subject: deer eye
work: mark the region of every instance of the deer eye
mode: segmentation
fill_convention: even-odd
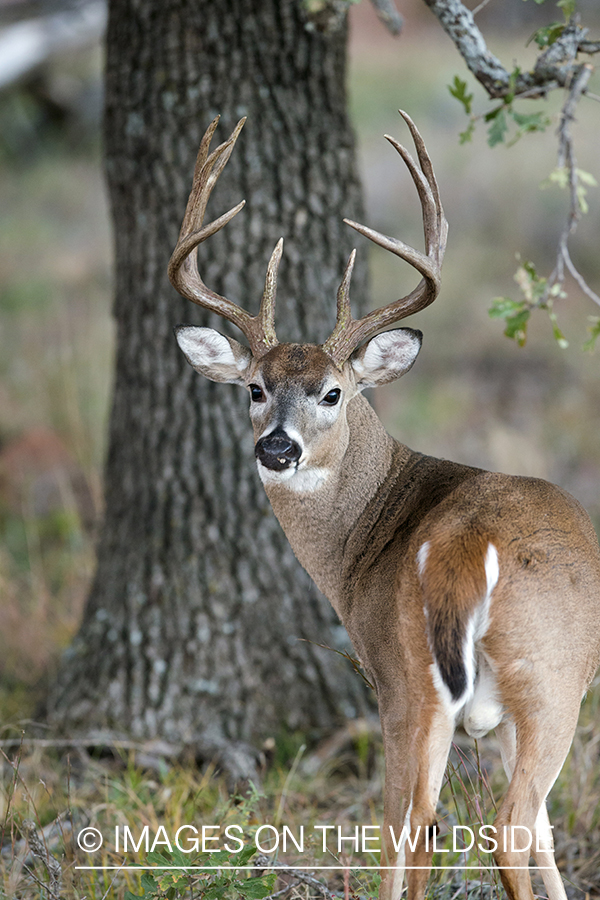
[[[337,404],[339,400],[342,391],[338,388],[336,388],[331,390],[325,395],[321,401],[320,400],[321,405],[329,406],[333,406]]]
[[[262,402],[265,400],[263,390],[259,386],[255,384],[251,384],[249,387],[252,402]]]

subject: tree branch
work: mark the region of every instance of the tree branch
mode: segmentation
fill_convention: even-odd
[[[491,97],[503,97],[508,90],[510,81],[508,73],[500,61],[488,49],[482,34],[476,24],[472,14],[459,0],[424,0],[457,48],[471,72],[484,87]]]
[[[399,35],[402,30],[404,22],[403,18],[398,11],[393,0],[370,0],[376,11],[378,18],[393,35]]]
[[[276,862],[269,857],[261,855],[256,858],[256,868],[262,871],[268,870],[276,872],[278,876],[286,875],[296,880],[290,882],[285,888],[270,895],[265,900],[271,900],[297,887],[301,884],[305,884],[315,889],[327,900],[335,900],[335,896],[331,893],[327,887],[310,873],[295,869]]]
[[[570,206],[567,221],[558,241],[556,265],[548,280],[542,301],[546,302],[551,294],[562,289],[565,277],[565,267],[567,268],[583,293],[600,306],[600,298],[589,286],[572,261],[568,247],[568,239],[575,233],[583,210],[579,191],[580,180],[575,157],[571,128],[576,107],[586,87],[593,70],[591,65],[584,64],[573,82],[561,111],[558,133],[559,140],[558,157],[558,169],[567,169],[570,197]]]
[[[569,239],[576,231],[580,217],[586,211],[584,182],[585,174],[577,170],[571,128],[578,102],[585,93],[593,69],[589,63],[579,63],[576,58],[581,51],[590,54],[600,52],[600,42],[587,40],[588,29],[581,26],[577,15],[573,15],[563,26],[550,26],[545,35],[550,43],[539,55],[532,69],[526,72],[514,71],[509,73],[498,58],[489,51],[484,38],[474,19],[474,14],[459,0],[424,0],[455,45],[467,66],[492,99],[504,101],[504,106],[510,111],[514,99],[541,98],[557,88],[566,88],[567,94],[561,112],[558,133],[558,169],[552,179],[569,188],[569,209],[566,222],[558,238],[554,270],[547,279],[520,267],[525,276],[525,302],[514,313],[514,305],[494,314],[507,319],[515,319],[537,307],[547,309],[554,323],[556,340],[564,340],[558,329],[552,307],[554,299],[567,297],[564,288],[566,271],[570,273],[583,293],[600,306],[600,298],[587,283],[572,261],[568,245]],[[455,94],[468,110],[471,99]],[[493,114],[502,114],[503,106],[487,113],[486,120]],[[531,293],[531,278],[541,290]],[[471,116],[471,127],[464,135],[470,136],[476,117]],[[485,5],[485,0],[476,8],[475,13]]]
[[[571,18],[556,41],[540,55],[532,72],[509,73],[498,58],[488,50],[485,40],[476,23],[472,12],[466,8],[460,0],[424,0],[455,45],[470,71],[485,89],[491,98],[498,99],[525,94],[537,97],[544,96],[551,88],[568,86],[581,67],[575,61],[578,52],[594,53],[600,51],[600,43],[585,40],[589,29],[581,27],[576,17]]]
[[[42,861],[48,873],[49,879],[49,883],[43,886],[46,890],[51,900],[61,900],[62,869],[58,860],[52,855],[39,835],[35,824],[32,820],[24,819],[21,825],[21,831],[26,838],[33,856],[34,856]],[[30,872],[36,882],[38,880],[34,873]]]

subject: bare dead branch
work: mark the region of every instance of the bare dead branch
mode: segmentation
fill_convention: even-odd
[[[69,749],[106,748],[121,751],[132,750],[166,756],[177,756],[182,752],[183,744],[173,744],[160,740],[142,742],[125,739],[121,740],[102,735],[93,735],[88,738],[50,739],[17,737],[0,740],[0,752],[5,748],[22,747],[62,749]]]
[[[51,900],[61,900],[60,896],[62,881],[62,869],[58,860],[51,854],[44,841],[40,837],[35,824],[32,820],[24,819],[21,825],[21,830],[26,838],[32,853],[35,857],[42,861],[48,873],[49,878],[49,882],[45,887]]]
[[[473,16],[475,16],[483,9],[487,6],[490,1],[491,0],[481,0],[483,1],[479,3],[477,7],[475,7],[472,11]]]
[[[311,874],[298,869],[287,867],[276,863],[267,856],[261,855],[256,858],[256,867],[264,871],[269,870],[276,872],[278,876],[283,875],[289,876],[295,880],[294,883],[290,882],[284,889],[270,895],[264,900],[271,900],[286,893],[301,884],[305,884],[316,889],[327,900],[335,900],[335,895],[331,893],[327,887]]]
[[[591,289],[579,271],[577,270],[572,261],[566,243],[561,248],[565,264],[574,279],[582,291],[584,293],[593,301],[600,306],[600,296]]]
[[[568,218],[558,240],[556,263],[547,283],[541,302],[546,303],[550,297],[561,291],[565,277],[565,266],[584,294],[600,306],[600,298],[589,286],[572,261],[568,247],[569,238],[575,233],[583,211],[580,193],[580,179],[575,156],[571,126],[575,118],[575,111],[592,73],[593,69],[591,65],[585,63],[581,68],[577,76],[573,81],[562,108],[557,132],[559,140],[558,154],[557,158],[558,168],[567,170],[570,199]]]
[[[393,0],[371,0],[372,5],[376,11],[378,18],[393,35],[400,35],[404,24],[403,18],[398,11]]]
[[[101,900],[107,900],[118,877],[124,867],[124,863],[123,866],[119,867],[115,873],[110,883],[102,897]]]

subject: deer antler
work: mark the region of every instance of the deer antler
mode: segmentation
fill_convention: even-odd
[[[199,244],[223,228],[246,205],[244,200],[212,222],[203,225],[206,208],[211,193],[230,156],[236,141],[245,122],[245,118],[240,120],[228,140],[221,144],[209,156],[209,146],[219,120],[218,115],[210,125],[203,136],[196,161],[192,186],[178,241],[169,263],[168,272],[171,283],[185,297],[195,303],[214,312],[236,325],[246,337],[254,356],[259,357],[278,344],[274,326],[274,311],[278,268],[283,248],[283,238],[277,243],[270,260],[259,314],[254,317],[241,307],[209,289],[202,280],[198,271],[196,250]]]
[[[352,318],[349,299],[349,285],[354,263],[355,251],[350,256],[337,297],[337,318],[333,332],[323,345],[323,349],[339,367],[359,344],[388,325],[424,308],[434,301],[440,289],[441,267],[447,239],[447,222],[444,216],[434,171],[422,137],[410,117],[404,111],[398,110],[411,131],[418,157],[418,165],[407,150],[392,137],[385,136],[403,159],[409,170],[418,192],[422,207],[426,255],[398,240],[381,234],[361,224],[345,219],[345,223],[375,243],[410,263],[422,276],[422,280],[413,291],[393,303],[373,311],[358,320]]]

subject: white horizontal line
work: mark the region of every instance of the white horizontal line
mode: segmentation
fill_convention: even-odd
[[[366,866],[355,865],[337,866],[319,866],[315,865],[307,866],[298,865],[282,866],[275,864],[271,866],[255,865],[245,866],[145,866],[139,865],[85,866],[74,866],[78,870],[153,870],[160,871],[167,870],[200,871],[216,870],[227,871],[256,870],[256,869],[276,871],[280,869],[285,872],[291,869],[312,871],[317,870],[338,870],[342,871],[349,870],[396,870],[400,868],[404,870],[461,870],[493,871],[498,869],[509,870],[536,870],[555,869],[551,866],[493,866],[487,867],[483,865],[471,866]]]

